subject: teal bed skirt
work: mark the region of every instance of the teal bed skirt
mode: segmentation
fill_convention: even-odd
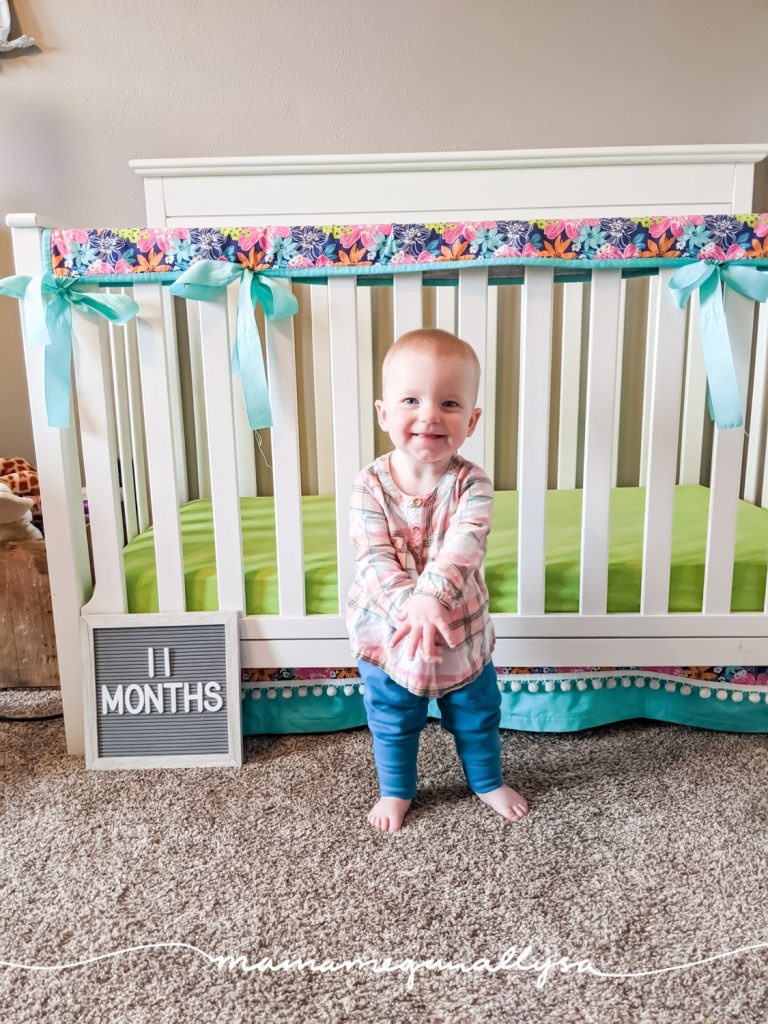
[[[537,732],[571,732],[635,718],[645,718],[713,730],[763,733],[768,731],[768,680],[766,667],[733,667],[674,669],[598,669],[562,672],[535,670],[523,675],[511,675],[497,668],[498,682],[502,697],[501,728]],[[327,732],[367,725],[361,683],[354,670],[345,670],[336,678],[299,678],[287,668],[274,672],[272,678],[253,682],[247,676],[264,672],[243,672],[242,695],[243,731],[245,735]],[[429,701],[429,717],[441,717],[436,700]]]

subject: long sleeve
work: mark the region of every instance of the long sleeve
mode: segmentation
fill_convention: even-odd
[[[468,576],[481,568],[487,545],[487,539],[491,526],[493,491],[491,480],[486,475],[469,475],[459,498],[459,503],[452,516],[439,551],[424,567],[413,593],[434,596],[447,610],[453,610],[463,594]]]
[[[349,511],[350,537],[355,549],[357,569],[368,597],[378,612],[392,621],[393,612],[399,609],[413,591],[415,582],[402,567],[392,542],[389,525],[383,508],[361,474],[356,480],[353,488]]]

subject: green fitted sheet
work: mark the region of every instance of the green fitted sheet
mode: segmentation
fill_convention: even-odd
[[[699,485],[677,486],[675,496],[670,594],[670,612],[700,612],[703,589],[709,490]],[[547,493],[546,567],[546,612],[578,612],[582,491],[578,490],[554,490]],[[608,612],[639,612],[645,488],[616,488],[611,493],[608,592]],[[338,614],[337,575],[335,552],[335,498],[305,495],[302,499],[307,613],[312,614]],[[269,497],[241,498],[247,614],[277,614],[278,606],[273,499]],[[740,500],[738,508],[736,553],[731,611],[763,611],[768,557],[768,511]],[[187,607],[189,611],[218,609],[211,501],[198,499],[181,508],[181,518]],[[503,491],[495,494],[493,525],[485,563],[485,576],[489,591],[491,612],[517,612],[517,492]],[[124,553],[129,612],[157,612],[158,608],[153,529],[149,529],[126,545]]]

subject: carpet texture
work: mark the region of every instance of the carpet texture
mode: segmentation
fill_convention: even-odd
[[[768,736],[722,733],[638,720],[571,734],[502,733],[506,778],[529,800],[530,814],[521,826],[505,822],[468,792],[450,737],[431,721],[422,737],[419,797],[400,834],[372,833],[364,818],[377,793],[367,729],[331,734],[246,738],[244,768],[87,772],[80,760],[66,757],[62,721],[0,723],[4,795],[0,960],[35,965],[62,965],[142,944],[187,943],[199,948],[165,947],[129,952],[87,965],[46,972],[0,966],[0,1020],[5,1024],[155,1024],[373,1022],[604,1024],[764,1024],[768,1011]],[[407,971],[376,973],[369,967],[326,973],[298,969],[269,973],[221,968],[204,956],[242,955],[250,966],[267,957],[342,961],[350,958],[435,959],[468,965],[485,956],[495,965],[509,948],[532,948],[520,967],[549,957],[585,960],[604,972],[641,972],[673,967],[759,943],[763,947],[692,967],[627,979],[554,969],[540,987],[536,970],[508,969],[494,973],[418,970],[409,992]],[[2,696],[0,714],[51,714],[51,694],[43,698]]]

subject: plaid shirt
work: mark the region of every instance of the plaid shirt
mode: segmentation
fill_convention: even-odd
[[[488,593],[481,571],[491,520],[493,488],[483,469],[456,454],[435,489],[421,496],[406,495],[396,486],[389,471],[389,453],[384,454],[360,472],[354,484],[350,507],[350,536],[356,551],[357,571],[346,604],[346,623],[355,656],[373,663],[414,694],[438,698],[473,681],[491,659],[496,634],[488,612]],[[425,663],[418,651],[414,660],[407,659],[407,635],[393,650],[388,642],[399,622],[394,616],[414,593],[432,595],[450,612],[450,634],[455,646],[449,649],[439,632],[436,637],[442,664]]]

